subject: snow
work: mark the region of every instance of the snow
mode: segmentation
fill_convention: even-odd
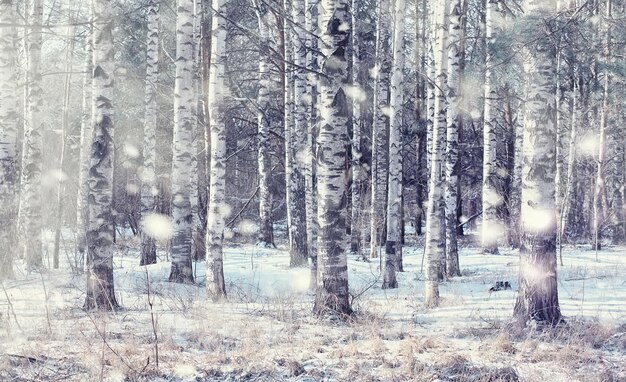
[[[169,216],[156,213],[148,213],[142,220],[141,224],[143,229],[146,234],[154,239],[159,241],[164,242],[168,240],[173,236],[174,230],[174,226],[172,221]]]
[[[231,244],[225,248],[224,262],[228,302],[213,304],[206,299],[204,262],[194,264],[195,286],[167,283],[170,265],[160,247],[158,265],[138,267],[138,241],[126,232],[118,236],[115,266],[116,293],[124,310],[113,314],[86,314],[81,308],[84,297],[84,276],[70,277],[67,267],[42,274],[18,274],[17,279],[3,283],[0,294],[0,380],[19,371],[25,378],[38,379],[50,370],[68,374],[67,380],[106,380],[122,380],[143,375],[145,380],[212,381],[275,380],[299,381],[380,380],[454,380],[452,374],[457,366],[465,373],[511,367],[525,380],[579,381],[603,379],[603,371],[626,377],[626,284],[624,275],[626,247],[609,247],[599,252],[598,262],[589,247],[564,247],[564,266],[558,268],[560,305],[567,320],[581,330],[552,338],[537,331],[520,338],[508,325],[516,296],[519,261],[518,252],[500,247],[501,255],[484,255],[478,247],[463,240],[460,261],[463,276],[441,284],[442,307],[427,310],[423,305],[424,277],[421,268],[423,247],[411,245],[403,249],[405,272],[398,274],[399,289],[382,290],[381,257],[365,262],[349,256],[349,276],[353,307],[358,313],[353,322],[342,323],[323,321],[311,315],[313,295],[309,290],[309,268],[289,268],[289,255],[281,242],[277,249]],[[171,234],[171,221],[165,216],[153,214],[143,224],[162,240]],[[154,361],[154,338],[151,313],[155,316],[160,361],[158,371]],[[510,281],[513,289],[490,293],[490,287],[497,281]],[[33,357],[39,361],[15,367],[16,358],[6,354]],[[254,233],[255,223],[243,220],[238,229]],[[587,338],[597,332],[598,344]]]

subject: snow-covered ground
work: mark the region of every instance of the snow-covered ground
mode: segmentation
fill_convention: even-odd
[[[124,309],[113,314],[96,314],[83,312],[84,277],[70,277],[67,267],[42,274],[19,275],[16,280],[4,283],[0,292],[0,380],[108,380],[261,381],[406,381],[450,380],[455,381],[541,381],[626,381],[626,248],[608,248],[596,254],[586,248],[564,248],[564,266],[559,268],[559,294],[561,307],[569,326],[556,330],[517,330],[509,321],[516,295],[518,254],[502,248],[500,255],[484,255],[468,244],[459,255],[463,276],[441,284],[442,306],[434,310],[423,307],[422,247],[404,248],[405,271],[398,276],[400,289],[382,290],[379,258],[367,263],[351,258],[349,264],[353,307],[357,312],[353,320],[345,323],[317,319],[310,314],[313,297],[309,291],[309,269],[291,269],[285,248],[269,249],[246,245],[228,247],[224,256],[229,301],[216,304],[206,300],[204,263],[198,263],[195,271],[196,285],[176,285],[167,282],[170,264],[164,261],[150,267],[139,267],[135,240],[122,240],[115,262],[115,277],[118,300]],[[513,290],[488,292],[495,281],[510,281]]]

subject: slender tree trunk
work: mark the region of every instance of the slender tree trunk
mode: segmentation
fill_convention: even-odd
[[[445,194],[446,216],[446,272],[448,277],[460,276],[457,237],[457,216],[459,176],[459,130],[461,117],[459,103],[462,96],[460,92],[461,66],[461,51],[460,47],[463,34],[462,30],[463,4],[461,0],[455,0],[452,4],[452,8],[450,12],[448,44],[448,76],[447,99],[448,103],[447,118],[446,157],[446,190]]]
[[[270,140],[270,133],[273,122],[271,112],[271,99],[272,81],[270,69],[270,62],[272,58],[272,43],[270,29],[272,14],[269,9],[268,5],[259,1],[256,6],[259,29],[260,44],[259,61],[259,87],[257,99],[257,120],[258,154],[259,192],[259,209],[260,217],[259,244],[268,247],[273,246],[273,231],[271,215],[272,208],[270,186],[271,175]]]
[[[224,220],[225,188],[226,132],[226,120],[224,103],[226,50],[225,48],[227,25],[226,19],[219,12],[224,12],[228,0],[212,0],[213,15],[212,20],[211,61],[210,65],[208,103],[210,118],[210,153],[211,157],[210,166],[210,181],[207,226],[206,250],[207,256],[207,293],[215,301],[225,298],[226,294],[223,264],[223,240],[225,224]]]
[[[159,0],[149,0],[147,11],[147,22],[148,26],[146,50],[145,105],[144,130],[143,135],[143,164],[140,175],[141,183],[141,211],[144,221],[150,214],[155,212],[156,202],[156,170],[155,166],[156,150],[157,108],[158,62],[159,38]],[[157,260],[156,253],[156,241],[147,234],[142,226],[141,233],[141,248],[140,265],[155,264]]]
[[[21,236],[26,256],[28,269],[43,267],[42,248],[41,180],[44,120],[41,110],[43,102],[41,83],[42,79],[40,67],[41,53],[43,8],[42,0],[32,0],[28,17],[31,28],[27,41],[28,67],[28,77],[29,81],[27,93],[26,114],[24,131],[20,202],[19,213],[22,220],[21,226],[24,231]]]
[[[193,71],[193,51],[194,47],[193,30],[193,0],[177,0],[177,34],[176,69],[174,107],[174,126],[172,172],[172,217],[174,221],[174,227],[171,246],[172,262],[169,280],[173,282],[184,283],[193,283],[191,242],[192,238],[192,217],[190,197],[192,143],[193,125],[192,106],[194,102]]]
[[[363,158],[362,145],[363,116],[362,103],[366,97],[361,84],[362,79],[360,75],[361,66],[360,59],[360,49],[361,39],[358,16],[358,8],[359,2],[356,0],[351,0],[352,16],[351,20],[353,27],[352,42],[352,132],[351,153],[352,161],[351,165],[352,177],[351,195],[352,199],[351,219],[351,246],[350,251],[360,257],[362,256],[362,241],[364,216],[362,196],[365,191],[367,175],[362,162]]]
[[[352,313],[349,300],[347,262],[344,239],[346,220],[346,177],[344,166],[348,142],[348,127],[350,112],[350,106],[345,91],[350,82],[349,75],[349,50],[351,27],[349,0],[322,0],[322,51],[323,57],[321,83],[321,125],[319,134],[317,159],[319,200],[318,209],[319,233],[319,270],[317,290],[314,308],[314,312],[321,315],[330,314],[348,315]]]
[[[386,142],[387,136],[388,112],[389,103],[388,99],[389,93],[390,53],[390,45],[389,0],[380,0],[378,4],[378,15],[376,49],[376,68],[377,72],[374,91],[374,117],[372,133],[371,195],[370,250],[370,257],[378,257],[378,249],[380,245],[385,223],[385,199],[387,187],[387,169],[386,156],[387,146]]]
[[[486,12],[485,39],[486,43],[484,103],[483,117],[484,121],[483,142],[483,175],[482,198],[482,217],[481,238],[483,253],[498,254],[498,241],[501,231],[497,216],[497,206],[502,202],[502,197],[498,194],[496,182],[496,150],[497,142],[495,129],[497,124],[495,107],[496,97],[495,85],[492,72],[494,41],[494,20],[496,16],[497,0],[486,0]]]
[[[311,99],[306,105],[307,109],[308,121],[306,136],[306,158],[307,162],[304,168],[306,195],[305,199],[306,207],[306,227],[309,256],[311,261],[310,265],[311,273],[310,285],[313,290],[317,284],[317,189],[314,183],[316,161],[315,157],[314,146],[316,143],[316,128],[318,120],[318,107],[317,103],[319,82],[317,72],[319,69],[317,49],[317,40],[313,35],[318,35],[319,27],[318,23],[319,15],[318,8],[320,3],[316,0],[305,0],[306,13],[305,14],[305,26],[307,33],[306,41],[308,49],[306,58],[307,62],[307,66],[311,71],[307,73],[307,93]]]
[[[14,276],[13,269],[13,254],[8,249],[15,248],[17,211],[17,193],[18,184],[17,149],[18,119],[16,98],[16,32],[15,28],[8,26],[0,26],[0,76],[1,80],[0,85],[0,247],[5,249],[0,251],[0,281]],[[1,0],[0,5],[0,24],[11,24],[14,20],[13,0]]]
[[[89,219],[89,209],[88,205],[89,185],[88,181],[90,164],[91,137],[92,123],[91,119],[93,110],[92,93],[93,51],[92,35],[93,31],[91,25],[85,40],[85,56],[82,103],[79,164],[79,173],[78,188],[76,221],[77,229],[77,240],[78,258],[76,262],[76,267],[78,271],[84,271],[84,266],[85,252],[87,247],[86,236]],[[90,16],[92,13],[90,5]]]
[[[390,109],[389,156],[388,183],[387,210],[387,233],[385,249],[385,264],[383,289],[398,287],[396,276],[397,259],[402,250],[401,235],[402,215],[401,217],[403,187],[402,182],[402,130],[403,84],[404,78],[403,74],[405,58],[404,54],[404,36],[405,32],[404,21],[406,9],[406,4],[404,0],[394,0],[393,62],[390,91],[391,95]]]
[[[522,246],[520,252],[520,273],[518,297],[514,309],[514,316],[522,325],[532,321],[554,325],[562,321],[558,300],[556,260],[556,213],[554,176],[555,172],[556,139],[555,68],[555,50],[547,36],[526,48],[524,66],[527,82],[527,93],[524,123],[523,174],[521,214]],[[538,2],[529,1],[528,13],[530,22],[543,19],[537,15],[549,10]],[[537,21],[536,30],[544,26],[543,21]]]
[[[302,69],[306,64],[306,57],[305,32],[302,28],[305,24],[305,0],[292,0],[292,9],[293,21],[297,24],[293,28],[292,40],[293,48],[293,61],[296,66],[293,72],[294,120],[292,135],[295,162],[292,181],[293,193],[296,203],[292,224],[295,224],[294,235],[294,248],[291,252],[290,267],[306,265],[308,257],[306,221],[306,191],[305,168],[310,161],[307,157],[307,138],[308,122],[306,104],[307,100],[306,87],[306,74]]]
[[[446,116],[445,91],[447,84],[447,40],[447,21],[448,5],[446,1],[436,12],[438,22],[436,26],[438,30],[436,78],[436,94],[434,106],[436,113],[437,119],[433,121],[431,169],[429,184],[429,190],[426,235],[426,273],[425,302],[427,307],[435,307],[439,305],[439,289],[438,284],[440,277],[440,273],[444,273],[445,269],[441,269],[442,261],[445,257],[445,239],[442,228],[445,223],[445,218],[441,212],[443,192],[444,188],[443,179],[443,162],[445,147]]]
[[[93,130],[89,176],[89,225],[87,235],[88,254],[87,287],[84,308],[88,310],[114,310],[118,308],[114,289],[113,266],[114,245],[113,241],[114,221],[112,203],[113,197],[114,127],[112,118],[113,112],[114,58],[112,4],[111,0],[94,0],[93,5],[94,20],[93,29],[94,36],[93,43],[93,114],[92,118]]]

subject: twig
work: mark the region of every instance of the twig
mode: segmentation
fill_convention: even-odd
[[[259,190],[258,186],[255,191],[252,195],[242,207],[238,213],[226,224],[227,227],[231,227],[231,226],[240,216],[248,206],[257,194]]]
[[[12,304],[5,287],[4,284],[5,283],[1,283],[4,293],[6,297],[9,308],[19,329],[22,330],[22,329],[19,323],[15,312]]]
[[[147,288],[148,300],[148,304],[150,308],[151,320],[152,327],[155,343],[154,347],[155,349],[155,359],[157,370],[159,366],[159,357],[158,338],[155,317],[153,309],[153,301],[151,298],[151,293],[149,275],[148,270],[146,265],[145,268]],[[148,361],[149,363],[149,358]]]

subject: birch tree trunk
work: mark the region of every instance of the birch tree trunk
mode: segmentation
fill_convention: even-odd
[[[172,172],[172,215],[174,222],[174,227],[171,248],[172,262],[169,280],[180,283],[193,283],[191,242],[192,238],[192,218],[190,197],[192,142],[193,125],[192,106],[194,101],[193,74],[193,49],[194,44],[193,33],[193,0],[177,0],[177,38],[176,69],[174,104],[174,126]]]
[[[351,196],[352,198],[351,223],[351,246],[350,251],[360,257],[362,256],[362,243],[364,216],[362,196],[365,192],[367,175],[362,162],[363,158],[362,145],[363,116],[362,103],[366,98],[365,92],[361,85],[362,79],[360,74],[361,70],[360,56],[361,34],[358,17],[358,8],[359,2],[356,0],[351,0],[352,16],[351,20],[353,28],[352,39],[352,132],[351,152],[352,160],[351,166],[352,176]]]
[[[18,130],[17,123],[18,119],[16,98],[16,70],[15,66],[16,58],[15,46],[16,42],[16,29],[9,26],[0,26],[0,80],[0,130],[0,248],[4,248],[0,253],[0,281],[14,276],[13,269],[13,255],[8,249],[15,248],[17,213],[16,202],[18,173],[17,160],[17,138]],[[13,0],[1,0],[0,5],[0,24],[11,24],[14,20]]]
[[[149,0],[147,10],[147,23],[148,29],[146,43],[146,66],[145,89],[145,111],[143,135],[143,164],[140,175],[141,183],[141,212],[143,221],[155,211],[156,203],[155,197],[157,193],[155,161],[156,155],[157,105],[158,65],[159,35],[159,0]],[[140,265],[156,264],[156,244],[154,239],[147,234],[143,227],[141,233],[141,248]]]
[[[88,179],[89,187],[89,223],[87,235],[88,258],[86,299],[84,305],[85,310],[114,310],[118,308],[114,290],[113,267],[114,243],[114,220],[112,206],[113,192],[114,135],[113,114],[114,58],[112,4],[111,0],[94,0],[93,5],[94,20],[93,27],[93,113],[92,117],[93,129],[89,175]]]
[[[607,135],[609,106],[608,102],[610,82],[610,73],[605,69],[603,79],[603,96],[599,130],[597,163],[595,181],[593,207],[593,246],[596,251],[596,262],[598,259],[598,251],[601,250],[602,230],[601,226],[605,220],[606,208],[608,207],[607,203],[603,203],[603,196],[605,192],[605,170],[607,158],[606,154],[607,148]],[[604,28],[604,52],[603,52],[605,64],[608,64],[610,51],[610,22],[612,5],[611,0],[606,0],[606,19],[607,24]]]
[[[306,192],[305,167],[311,162],[308,157],[307,142],[308,119],[306,105],[307,100],[306,89],[306,74],[302,69],[306,64],[306,39],[305,32],[302,28],[305,24],[305,0],[292,0],[292,12],[293,20],[296,24],[293,28],[292,40],[293,48],[293,60],[295,67],[292,75],[293,81],[294,122],[291,137],[293,142],[294,160],[294,170],[292,174],[292,184],[293,190],[292,195],[295,201],[292,224],[296,226],[293,230],[294,244],[290,258],[290,267],[306,265],[308,257],[306,215]]]
[[[404,43],[405,25],[404,21],[406,9],[406,4],[404,0],[394,0],[393,62],[391,82],[389,145],[388,150],[389,154],[387,208],[387,233],[385,249],[385,264],[383,289],[398,287],[396,276],[398,257],[402,250],[401,231],[402,218],[401,214],[402,204],[402,127],[403,87],[404,77],[403,73],[405,60]]]
[[[350,111],[350,105],[346,95],[346,88],[349,84],[349,49],[351,29],[350,5],[348,0],[322,0],[322,53],[323,57],[321,83],[321,125],[319,134],[317,159],[319,200],[318,207],[319,236],[318,243],[319,268],[317,290],[314,308],[314,313],[322,315],[330,314],[347,315],[352,313],[349,300],[346,244],[344,238],[346,222],[346,175],[344,169],[344,164],[348,142],[348,127]]]
[[[377,257],[385,222],[385,198],[387,186],[387,162],[386,164],[388,109],[389,105],[388,98],[389,93],[390,53],[390,47],[389,0],[380,0],[378,4],[378,16],[376,46],[376,74],[374,92],[374,117],[372,135],[371,195],[371,204],[370,227],[371,231],[370,244],[370,257]]]
[[[255,1],[259,28],[260,47],[259,58],[259,86],[257,100],[257,121],[258,155],[259,195],[260,228],[258,241],[261,246],[269,247],[273,246],[273,230],[271,217],[272,205],[271,201],[270,182],[271,159],[269,150],[272,119],[271,114],[271,97],[272,81],[270,69],[273,42],[271,38],[270,29],[272,15],[267,4]]]
[[[82,272],[84,268],[85,253],[87,246],[86,236],[89,219],[89,209],[88,205],[89,185],[88,181],[89,177],[92,122],[91,118],[93,111],[92,93],[93,53],[93,29],[90,25],[88,33],[85,39],[85,57],[83,86],[80,143],[79,166],[79,172],[76,221],[77,231],[77,240],[78,258],[76,262],[76,269]],[[91,5],[89,16],[92,15]]]
[[[305,29],[307,30],[306,41],[307,46],[306,65],[310,70],[306,77],[307,94],[310,98],[306,105],[306,111],[308,118],[306,137],[306,163],[304,167],[305,184],[306,222],[307,246],[310,259],[311,278],[310,283],[311,289],[315,289],[317,282],[317,235],[318,231],[317,222],[317,190],[314,183],[314,178],[316,162],[314,148],[316,141],[316,128],[318,120],[318,88],[319,84],[317,72],[319,68],[316,37],[319,33],[318,23],[319,15],[318,8],[320,3],[316,0],[305,0]]]
[[[447,19],[448,5],[446,1],[436,11],[438,36],[436,62],[436,85],[434,105],[437,119],[433,121],[432,140],[431,170],[430,174],[425,249],[426,266],[425,303],[427,307],[435,307],[439,305],[439,284],[442,263],[445,256],[445,239],[442,228],[445,223],[445,217],[441,213],[441,205],[444,188],[443,179],[443,163],[445,147],[446,116],[445,93],[447,78],[446,70],[447,62]]]
[[[556,213],[554,176],[555,172],[556,139],[555,68],[555,50],[547,35],[525,49],[524,67],[527,83],[527,93],[524,123],[523,174],[521,214],[522,246],[520,252],[520,273],[518,295],[514,309],[514,316],[522,325],[532,321],[554,325],[562,321],[559,305],[557,287],[556,252]],[[543,14],[551,9],[538,0],[529,0],[527,12],[528,22],[532,23],[529,30],[544,30]]]
[[[497,9],[497,0],[486,0],[485,33],[486,46],[484,97],[484,104],[483,117],[484,121],[483,142],[483,175],[482,198],[482,216],[481,237],[482,249],[484,253],[497,254],[500,228],[497,218],[497,207],[502,199],[497,190],[496,183],[496,150],[497,142],[495,129],[497,122],[494,107],[496,96],[493,80],[492,67],[493,63],[494,27],[494,20]]]
[[[224,107],[226,47],[225,48],[227,25],[226,19],[222,16],[227,4],[227,0],[212,0],[212,6],[213,12],[212,19],[210,73],[209,75],[210,81],[208,97],[208,104],[210,119],[210,181],[207,223],[206,251],[207,255],[207,293],[215,301],[226,298],[226,293],[223,266],[223,241],[225,225],[224,217],[225,207],[226,126],[226,120]]]
[[[460,89],[462,60],[460,47],[462,43],[461,39],[464,34],[462,30],[463,4],[462,0],[454,0],[450,11],[447,53],[448,57],[447,98],[448,106],[446,119],[447,123],[446,148],[446,178],[445,201],[446,227],[446,273],[448,277],[460,276],[457,237],[457,220],[459,176],[459,130],[461,118],[459,104],[461,98]]]
[[[26,103],[26,114],[24,130],[20,202],[20,224],[24,231],[20,237],[24,242],[22,246],[25,250],[28,270],[43,267],[42,250],[41,181],[44,119],[41,112],[42,103],[41,74],[40,66],[41,54],[43,11],[42,0],[33,0],[30,6],[29,15],[30,33],[27,39],[28,75],[29,80]]]

